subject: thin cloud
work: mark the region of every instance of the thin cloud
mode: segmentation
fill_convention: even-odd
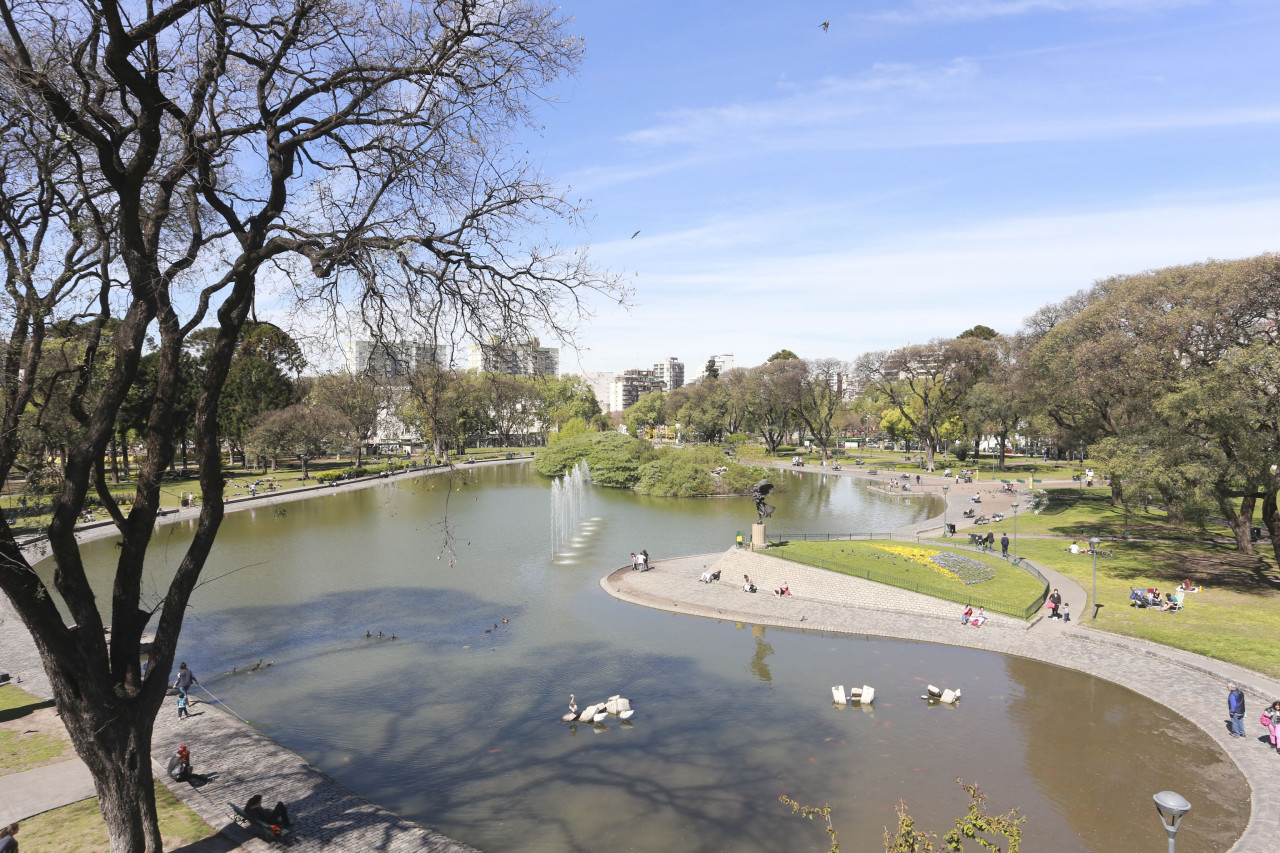
[[[903,8],[878,11],[858,16],[864,20],[893,24],[957,23],[1016,17],[1034,14],[1108,13],[1145,14],[1158,13],[1191,6],[1205,5],[1208,0],[913,0]]]

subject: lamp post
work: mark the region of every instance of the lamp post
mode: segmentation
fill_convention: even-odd
[[[1101,540],[1096,536],[1090,538],[1089,543],[1093,561],[1093,578],[1092,582],[1093,586],[1092,596],[1093,614],[1093,620],[1095,620],[1099,609],[1099,605],[1097,599],[1096,573],[1097,561],[1097,550]]]
[[[1014,500],[1011,504],[1013,512],[1014,530],[1013,553],[1013,557],[1015,564],[1017,561],[1017,510],[1019,506],[1019,502]]]
[[[941,486],[944,493],[944,538],[950,536],[950,529],[947,523],[947,509],[948,511],[947,501],[949,485],[945,483]]]
[[[1175,836],[1178,831],[1181,819],[1191,810],[1191,805],[1183,796],[1171,791],[1163,791],[1153,796],[1163,826],[1168,836],[1168,853],[1175,853]]]

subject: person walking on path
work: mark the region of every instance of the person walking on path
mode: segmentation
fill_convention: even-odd
[[[1008,558],[1009,547],[1010,541],[1007,533],[1002,533],[1000,541],[1002,549],[1002,557]]]
[[[1228,708],[1230,719],[1230,729],[1232,737],[1245,737],[1243,722],[1245,711],[1245,695],[1234,683],[1229,683]]]
[[[1271,745],[1280,753],[1280,743],[1277,738],[1278,732],[1277,730],[1280,725],[1280,700],[1276,700],[1272,704],[1263,714],[1262,718],[1269,731]]]
[[[177,704],[178,716],[180,720],[185,717],[189,717],[188,704],[188,694],[185,692],[178,692]]]
[[[197,684],[199,683],[193,673],[188,667],[187,663],[184,661],[180,663],[180,667],[173,686],[182,694],[188,693],[192,684]]]

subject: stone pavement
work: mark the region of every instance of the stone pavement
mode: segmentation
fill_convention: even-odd
[[[1086,619],[1065,624],[1041,618],[1032,627],[1001,616],[978,628],[960,625],[958,605],[844,576],[818,577],[832,573],[733,548],[727,552],[658,561],[644,574],[623,566],[600,580],[603,588],[617,598],[652,608],[704,617],[800,629],[879,636],[982,649],[1063,666],[1120,684],[1176,711],[1213,738],[1241,770],[1250,787],[1251,811],[1249,823],[1229,853],[1272,853],[1280,848],[1280,782],[1275,751],[1257,739],[1256,713],[1280,695],[1280,682],[1261,674],[1191,653],[1089,629]],[[1254,722],[1244,740],[1231,739],[1225,727],[1227,682],[1233,680],[1246,691]],[[1086,612],[1072,597],[1085,602],[1083,591],[1064,591],[1076,621]],[[703,585],[698,579],[703,570],[720,568],[721,582]],[[762,591],[754,595],[742,592],[742,574],[749,574]],[[786,579],[794,595],[783,599],[768,593]]]

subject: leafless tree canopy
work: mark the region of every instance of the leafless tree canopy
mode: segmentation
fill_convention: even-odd
[[[217,403],[243,326],[270,294],[291,296],[299,310],[325,315],[353,309],[369,328],[573,331],[587,294],[622,295],[614,279],[594,273],[580,252],[559,250],[542,236],[551,222],[575,221],[579,211],[512,149],[513,132],[527,125],[546,85],[574,69],[581,49],[557,11],[523,0],[373,3],[330,0],[180,0],[165,4],[100,0],[0,0],[0,135],[0,245],[6,261],[3,361],[4,432],[0,434],[0,476],[31,450],[18,426],[44,381],[70,417],[48,542],[57,565],[53,584],[78,627],[68,628],[0,519],[0,584],[34,632],[72,738],[94,774],[115,851],[160,849],[150,792],[150,733],[187,604],[223,515]],[[140,608],[140,573],[158,508],[160,476],[172,457],[180,356],[188,335],[214,325],[192,425],[204,502],[197,532],[161,602],[150,675],[139,672],[139,636],[154,613]],[[158,360],[136,493],[127,513],[109,494],[103,475],[104,450],[148,348]],[[123,540],[110,605],[101,607],[89,588],[74,537],[75,520],[94,491],[115,520]],[[52,365],[47,338],[56,330],[61,360]]]

